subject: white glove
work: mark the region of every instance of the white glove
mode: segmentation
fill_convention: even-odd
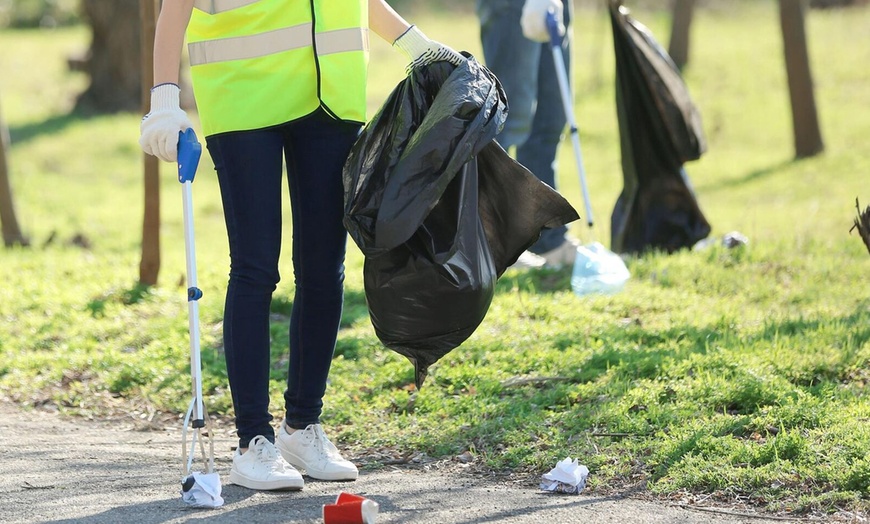
[[[180,88],[174,84],[161,84],[151,89],[151,111],[144,116],[140,125],[141,135],[139,141],[141,147],[144,152],[168,162],[177,162],[177,146],[180,132],[193,127],[185,112],[180,108],[179,99]]]
[[[550,37],[546,23],[546,17],[548,10],[553,9],[558,26],[560,35],[565,35],[565,27],[563,21],[563,5],[561,0],[526,0],[522,11],[521,20],[522,30],[525,37],[531,40],[541,42],[550,42]]]
[[[393,42],[393,46],[406,54],[409,58],[410,62],[406,69],[408,72],[417,67],[430,64],[439,61],[447,61],[457,66],[463,64],[467,59],[452,49],[438,42],[429,39],[413,24],[409,29]]]

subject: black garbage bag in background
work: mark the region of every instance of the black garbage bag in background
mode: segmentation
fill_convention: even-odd
[[[420,388],[432,364],[466,340],[481,323],[489,307],[497,278],[537,239],[542,228],[558,226],[579,218],[576,212],[564,198],[510,158],[494,140],[508,113],[505,93],[493,75],[470,56],[466,63],[457,67],[443,61],[416,69],[395,88],[375,117],[368,123],[354,146],[344,168],[345,226],[365,257],[364,280],[367,304],[376,334],[385,346],[407,357],[415,367],[415,383]]]
[[[669,55],[655,40],[647,28],[632,18],[620,0],[609,0],[613,31],[616,65],[616,95],[624,185],[611,216],[611,250],[620,253],[639,253],[653,248],[671,252],[693,245],[710,233],[710,226],[700,209],[683,166],[685,162],[697,159],[707,150],[699,113],[678,70]]]

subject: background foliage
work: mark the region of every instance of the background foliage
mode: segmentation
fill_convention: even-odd
[[[79,0],[0,0],[0,27],[16,27],[20,28],[31,27],[53,27],[72,24],[80,21],[78,12]]]

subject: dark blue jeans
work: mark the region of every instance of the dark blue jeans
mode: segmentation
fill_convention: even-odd
[[[292,258],[295,281],[295,292],[290,322],[290,359],[285,397],[286,421],[292,427],[302,428],[319,420],[342,310],[345,253],[347,233],[342,223],[343,213],[342,166],[360,130],[360,125],[335,120],[319,110],[307,117],[273,128],[222,134],[207,138],[207,145],[218,175],[229,243],[231,267],[224,314],[224,348],[240,446],[245,448],[254,436],[261,435],[274,441],[269,405],[270,351],[270,307],[272,295],[280,278],[278,268],[282,231],[282,159],[286,164],[292,214]]]
[[[481,39],[486,66],[497,76],[507,95],[509,110],[504,128],[496,139],[505,150],[516,145],[516,160],[527,168],[541,180],[556,189],[555,163],[558,146],[567,121],[565,115],[551,49],[548,43],[540,43],[524,38],[520,22],[524,0],[477,0],[477,12],[480,22]],[[566,226],[543,230],[540,238],[529,250],[539,254],[559,247],[565,240]],[[567,70],[570,62],[570,39],[566,38],[562,50]],[[563,15],[566,27],[570,25],[571,2],[566,0]]]

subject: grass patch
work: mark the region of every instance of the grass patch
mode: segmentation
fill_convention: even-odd
[[[698,8],[692,54],[685,76],[704,118],[710,153],[686,167],[716,236],[736,229],[751,238],[746,248],[644,255],[627,261],[633,277],[620,295],[578,298],[571,293],[568,272],[509,273],[500,280],[489,314],[474,336],[435,365],[422,391],[414,390],[412,365],[379,343],[368,319],[362,282],[362,255],[350,244],[344,314],[323,415],[336,439],[358,451],[385,447],[443,457],[470,451],[482,465],[537,476],[567,456],[576,456],[592,470],[589,489],[597,493],[641,483],[654,493],[701,492],[720,500],[743,499],[770,510],[799,514],[867,511],[870,498],[870,398],[870,300],[865,289],[870,261],[858,235],[850,234],[856,196],[865,201],[870,159],[870,117],[858,108],[870,106],[870,70],[854,66],[870,60],[870,8],[811,11],[807,27],[826,152],[816,157],[795,162],[775,2],[732,2],[729,9]],[[87,46],[87,31],[74,27],[54,30],[8,30],[0,33],[0,47],[20,50],[0,56],[3,108],[12,134],[10,165],[19,218],[34,247],[5,249],[0,256],[0,395],[26,406],[52,405],[68,413],[96,417],[119,411],[176,413],[186,407],[189,384],[181,198],[170,166],[163,166],[161,284],[147,290],[136,287],[142,210],[141,159],[137,143],[139,114],[83,118],[68,115],[74,95],[85,87],[85,79],[64,69],[66,56]],[[584,5],[577,12],[576,101],[593,206],[602,225],[622,186],[613,87],[612,47],[605,11]],[[208,156],[204,155],[195,190],[204,375],[209,408],[220,416],[233,414],[222,353],[221,320],[229,260],[217,185]],[[282,282],[273,301],[273,408],[280,417],[293,286],[290,257],[282,258]],[[480,56],[475,17],[414,13],[429,36]],[[375,39],[369,101],[373,111],[403,74],[402,57]],[[559,176],[563,194],[582,209],[570,143],[560,149]],[[669,25],[666,12],[640,9],[634,13],[664,41]],[[607,225],[588,232],[582,222],[571,226],[577,238],[608,240]]]

